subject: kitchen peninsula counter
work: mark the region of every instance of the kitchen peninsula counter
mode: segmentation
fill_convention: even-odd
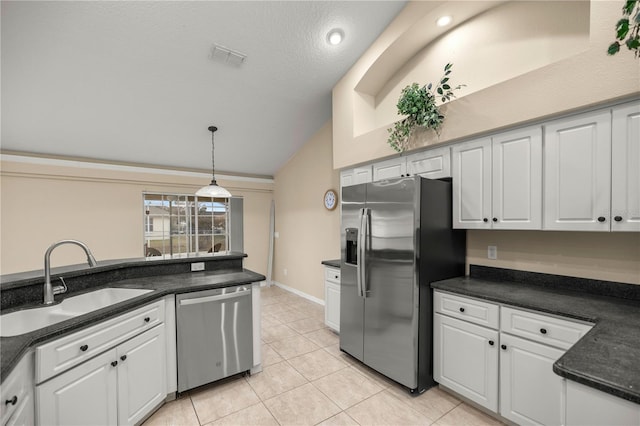
[[[48,340],[68,334],[129,311],[163,297],[167,295],[254,283],[265,280],[264,275],[242,268],[242,259],[247,256],[238,252],[225,255],[156,259],[128,259],[100,262],[96,268],[89,268],[80,266],[59,268],[52,271],[52,281],[63,275],[69,289],[68,293],[56,296],[56,301],[101,288],[112,287],[144,289],[153,290],[147,293],[101,309],[28,333],[16,336],[0,338],[0,381],[4,381],[28,349]],[[2,277],[2,314],[24,309],[41,307],[43,278],[41,272],[6,275]],[[195,262],[204,262],[206,271],[190,272],[190,264]]]
[[[630,401],[640,404],[640,286],[635,285],[510,270],[471,265],[470,276],[450,279],[432,283],[431,287],[435,289],[503,304],[594,323],[594,327],[554,363],[553,370],[558,375]]]

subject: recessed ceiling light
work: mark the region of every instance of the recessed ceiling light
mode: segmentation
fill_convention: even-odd
[[[442,27],[447,25],[451,23],[452,19],[452,17],[448,15],[446,15],[439,18],[438,18],[436,22],[437,26]]]
[[[340,29],[332,29],[327,35],[327,41],[332,45],[337,45],[341,43],[343,41],[344,37],[344,32]]]

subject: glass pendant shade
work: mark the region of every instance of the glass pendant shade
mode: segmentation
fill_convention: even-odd
[[[232,196],[230,192],[224,188],[218,185],[215,178],[214,153],[214,133],[218,130],[216,126],[211,126],[207,129],[212,132],[212,179],[211,183],[207,186],[201,188],[197,191],[195,195],[200,197],[223,198],[229,198]]]
[[[227,198],[231,197],[230,192],[224,188],[219,186],[213,180],[210,185],[201,188],[197,191],[195,195],[201,197],[223,198]]]

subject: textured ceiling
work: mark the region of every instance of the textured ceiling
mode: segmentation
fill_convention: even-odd
[[[1,54],[2,111],[1,150],[185,168],[211,169],[209,125],[216,125],[216,171],[271,176],[331,117],[331,89],[406,4],[402,1],[256,2],[206,1],[184,2],[84,2],[1,2]],[[214,43],[248,55],[241,67],[210,58]],[[325,41],[328,30],[340,26],[347,36],[340,46],[331,46]]]

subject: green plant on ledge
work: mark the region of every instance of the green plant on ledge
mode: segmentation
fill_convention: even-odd
[[[445,118],[440,111],[436,103],[438,99],[443,103],[455,97],[453,91],[466,85],[459,85],[453,88],[449,83],[449,76],[453,66],[449,62],[444,68],[444,74],[437,85],[433,87],[432,83],[421,87],[418,83],[414,83],[404,88],[398,101],[397,106],[399,115],[406,115],[405,118],[395,123],[393,127],[388,129],[389,134],[388,143],[395,151],[402,152],[408,149],[409,141],[413,131],[417,127],[422,127],[428,129],[432,129],[439,135],[439,130]]]
[[[608,47],[608,55],[614,55],[620,50],[621,44],[626,37],[628,38],[624,42],[628,49],[634,51],[635,57],[640,58],[640,1],[636,0],[627,0],[622,8],[623,16],[616,24],[616,40]]]

